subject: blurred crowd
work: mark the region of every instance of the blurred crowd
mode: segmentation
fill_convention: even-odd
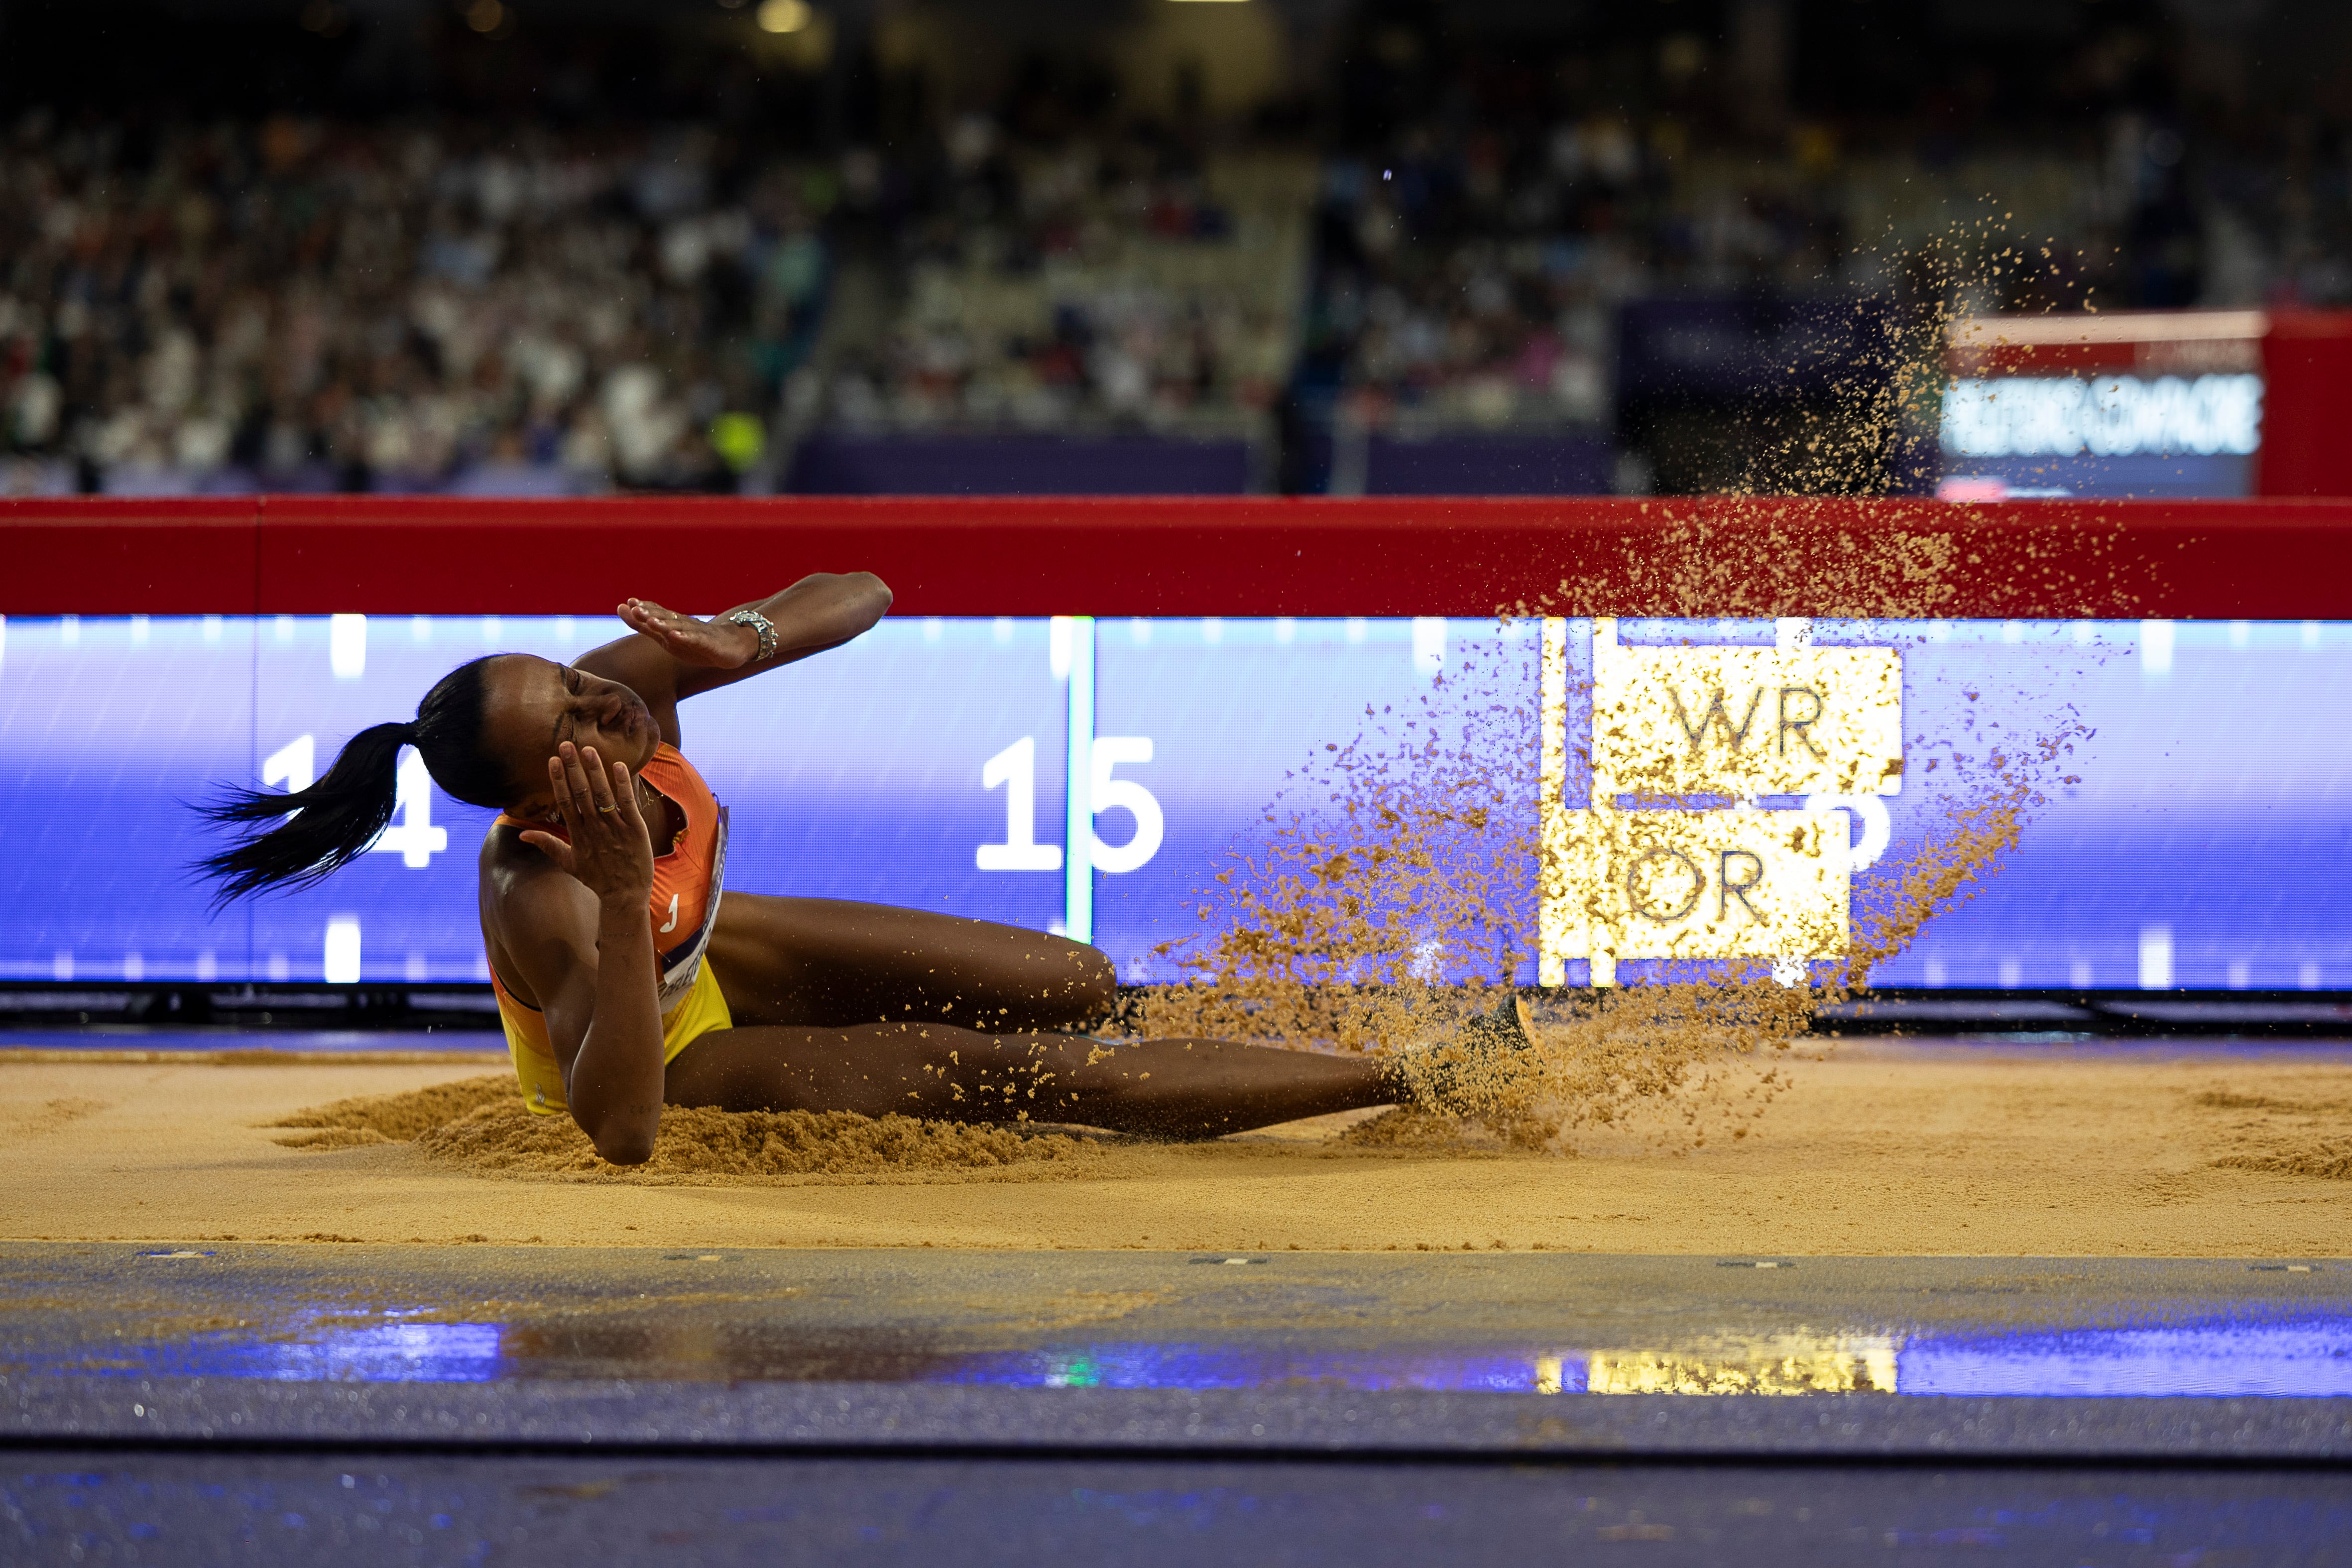
[[[1920,315],[2082,309],[2352,305],[2352,129],[2260,102],[2200,103],[2171,81],[2145,79],[2156,62],[2101,37],[2052,72],[2046,89],[2063,104],[2001,103],[1984,72],[1879,112],[1804,118],[1778,104],[1743,107],[1735,62],[1686,37],[1667,38],[1641,93],[1580,91],[1577,74],[1457,70],[1410,114],[1383,102],[1349,149],[1327,158],[1318,207],[1316,279],[1302,334],[1305,370],[1372,423],[1607,425],[1613,414],[1617,309],[1629,299],[1795,297],[1859,290],[1911,300]],[[2047,263],[2024,268],[2001,258],[2027,247]]]
[[[388,489],[473,486],[553,492],[607,488],[722,489],[759,457],[776,386],[805,353],[824,298],[826,181],[788,163],[740,164],[708,132],[554,132],[443,122],[354,128],[311,121],[166,126],[137,142],[106,129],[59,128],[36,114],[0,141],[0,429],[18,459],[16,488]]]
[[[1346,411],[1372,425],[1608,429],[1618,414],[1620,307],[1643,298],[1919,290],[1966,310],[2352,303],[2352,153],[2341,127],[2310,115],[2149,86],[2149,60],[2094,38],[2042,83],[2049,104],[2004,104],[1961,71],[1910,100],[1810,113],[1749,97],[1731,50],[1670,36],[1607,84],[1563,65],[1417,60],[1412,42],[1375,33],[1317,119],[1185,128],[1111,111],[1039,131],[1018,112],[940,111],[893,136],[759,135],[746,116],[552,121],[444,110],[369,118],[25,116],[0,136],[0,490],[410,489],[540,494],[779,488],[792,444],[815,430],[1111,429],[1255,435]],[[2000,268],[1999,248],[2028,240],[2049,264]]]
[[[144,142],[28,119],[0,144],[0,429],[15,489],[471,489],[490,494],[735,489],[762,463],[781,399],[851,427],[957,425],[1222,426],[1279,395],[1306,276],[1310,159],[1272,156],[1192,160],[1136,140],[1015,149],[982,117],[970,116],[921,155],[893,164],[865,150],[824,162],[744,158],[714,131],[561,132],[446,121],[358,127],[277,118],[257,125],[169,126]],[[883,239],[865,259],[886,319],[814,369],[808,364],[835,282],[836,230]]]
[[[1304,342],[1332,381],[1351,390],[1366,413],[1412,416],[1451,424],[1561,423],[1602,426],[1610,416],[1615,307],[1652,281],[1645,223],[1660,203],[1662,179],[1622,121],[1564,123],[1531,148],[1490,132],[1453,142],[1424,133],[1409,136],[1385,155],[1336,159],[1326,169],[1318,213],[1319,271]]]
[[[1307,196],[1314,177],[1312,160],[1267,153],[1204,156],[1150,135],[1076,136],[1048,145],[1014,143],[992,118],[969,114],[889,172],[895,212],[877,258],[891,306],[887,326],[850,343],[827,369],[823,392],[828,416],[852,427],[1123,426],[1156,429],[1220,428],[1270,406],[1281,390],[1307,274]]]

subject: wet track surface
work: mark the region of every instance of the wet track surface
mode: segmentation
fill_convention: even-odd
[[[2337,1563],[2352,1522],[2352,1490],[2340,1474],[1654,1465],[1488,1466],[976,1458],[614,1460],[507,1457],[292,1455],[209,1457],[62,1454],[0,1456],[0,1542],[14,1541],[23,1561],[284,1563],[1599,1563],[1907,1565],[1960,1561],[2154,1568]]]
[[[1964,1555],[2071,1564],[2329,1563],[2352,1531],[2352,1268],[2338,1261],[1593,1258],[1536,1254],[996,1253],[49,1244],[0,1249],[0,1552],[13,1561],[475,1563],[587,1557],[602,1562],[1125,1561],[1347,1562],[1628,1555],[1654,1563],[1927,1563]]]
[[[246,1244],[0,1244],[0,1560],[7,1563],[1022,1563],[1613,1562],[1816,1565],[1996,1560],[2078,1568],[2352,1562],[2352,1260],[1594,1256],[1516,1251],[1245,1254]],[[2309,1044],[2083,1043],[2074,1052],[2319,1059]],[[357,1034],[298,1041],[306,1051],[446,1058],[452,1038]],[[126,1034],[103,1047],[176,1053],[276,1045],[251,1036]],[[1973,1056],[2014,1042],[1850,1042],[1849,1054]],[[32,1041],[15,1042],[87,1053],[93,1037]]]
[[[1768,1258],[1607,1258],[1519,1253],[1248,1254],[720,1250],[201,1244],[17,1244],[0,1248],[0,1369],[16,1375],[468,1384],[569,1380],[985,1386],[1150,1391],[1303,1389],[1563,1394],[2239,1395],[2352,1397],[2352,1268],[2326,1258],[2302,1261]]]

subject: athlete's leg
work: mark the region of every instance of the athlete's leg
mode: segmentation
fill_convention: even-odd
[[[916,1017],[1006,1033],[1056,1026],[1107,1013],[1116,995],[1112,964],[1098,951],[1069,940],[992,922],[854,901],[729,893],[723,900],[709,952],[736,1020],[748,1025],[835,1026]]]
[[[715,1031],[694,1040],[667,1067],[666,1100],[672,1104],[748,1110],[850,1110],[876,1117],[894,1111],[922,1118],[999,1122],[1021,1120],[1067,1122],[1173,1137],[1209,1137],[1318,1114],[1397,1102],[1401,1090],[1380,1061],[1194,1039],[1115,1046],[1058,1035],[989,1035],[949,1026],[892,1023],[827,1028],[754,1026]]]

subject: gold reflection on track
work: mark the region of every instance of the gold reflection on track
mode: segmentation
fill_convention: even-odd
[[[1896,1342],[1887,1337],[1819,1337],[1797,1334],[1731,1342],[1710,1352],[1595,1351],[1587,1359],[1587,1391],[1593,1394],[1792,1394],[1896,1391]],[[1558,1392],[1560,1365],[1556,1358],[1538,1358],[1538,1386],[1540,1391]],[[1550,1366],[1550,1383],[1547,1388],[1543,1372]]]

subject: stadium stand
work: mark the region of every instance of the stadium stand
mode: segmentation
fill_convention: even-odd
[[[1988,312],[2106,306],[2328,306],[2352,300],[2352,161],[2326,94],[2256,94],[2242,58],[2197,55],[2188,24],[2157,10],[2044,28],[2045,69],[1987,78],[1982,62],[2012,43],[1989,23],[1902,26],[1874,12],[1828,30],[1789,4],[1732,8],[1780,26],[1780,41],[1675,20],[1511,22],[1495,6],[1249,7],[1285,16],[1291,76],[1241,88],[1009,66],[985,92],[940,75],[980,34],[951,7],[909,7],[854,34],[807,5],[765,64],[731,41],[754,13],[719,5],[701,31],[604,35],[594,91],[537,21],[490,3],[438,24],[432,80],[389,87],[380,64],[351,107],[52,105],[18,55],[0,95],[0,492],[351,490],[569,495],[619,490],[1627,491],[1725,489],[1757,478],[1757,453],[1725,444],[1726,412],[1793,391],[1771,384],[1790,336],[1853,310]],[[320,1],[236,37],[364,43],[368,18]],[[1866,489],[1911,484],[1895,443],[1853,482]],[[660,63],[650,86],[624,69],[634,48]]]

